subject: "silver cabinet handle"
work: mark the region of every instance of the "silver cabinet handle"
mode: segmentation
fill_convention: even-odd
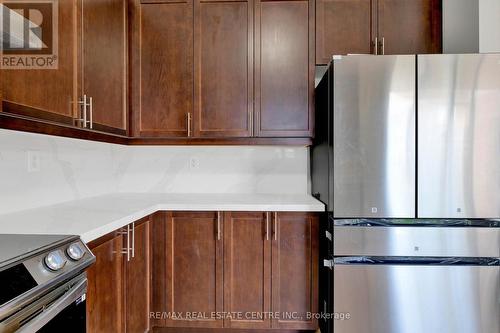
[[[381,54],[384,55],[385,55],[385,39],[386,38],[382,37],[381,44]]]
[[[220,211],[218,212],[217,213],[217,240],[220,240],[221,238],[221,215]]]
[[[87,126],[87,105],[88,107],[87,99],[87,95],[84,94],[83,101],[83,127],[86,128]]]
[[[87,128],[87,127],[91,129],[93,128],[93,98],[89,97],[85,94],[84,94],[82,99],[79,100],[78,103],[81,107],[81,116],[82,117],[77,120],[81,125],[83,128]]]
[[[127,230],[126,228],[127,236],[127,250],[126,248],[127,261],[130,261],[130,225],[127,225]]]
[[[374,44],[374,54],[377,55],[378,55],[378,48],[379,46],[378,41],[378,37],[375,37]]]
[[[274,225],[273,230],[274,240],[277,241],[277,224],[278,216],[277,212],[274,212]]]
[[[94,128],[93,127],[93,99],[91,96],[89,99],[89,119],[90,129]]]
[[[254,116],[252,111],[250,112],[249,113],[249,122],[250,136],[253,137],[254,135],[254,118],[253,120]]]
[[[87,124],[87,105],[88,107],[87,100],[87,96],[83,94],[83,98],[79,99],[78,104],[80,107],[80,118],[77,119],[77,122],[82,126],[80,127],[86,128]]]
[[[191,114],[189,111],[186,116],[187,118],[187,136],[190,137],[192,136],[191,129]]]
[[[135,256],[135,222],[133,222],[131,227],[132,239],[131,244],[132,242],[132,246],[131,250],[132,254],[132,258],[136,257]]]
[[[266,212],[266,220],[265,235],[267,242],[269,239],[269,212]]]
[[[127,262],[131,261],[130,260],[130,224],[126,226],[126,228],[122,228],[118,234],[125,235],[126,235],[126,246],[122,248],[121,254],[126,254]]]

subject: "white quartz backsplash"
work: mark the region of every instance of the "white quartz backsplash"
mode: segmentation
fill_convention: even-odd
[[[8,213],[78,199],[113,193],[145,192],[152,193],[268,193],[305,194],[308,190],[308,147],[268,146],[125,146],[5,130],[0,130],[0,214]]]

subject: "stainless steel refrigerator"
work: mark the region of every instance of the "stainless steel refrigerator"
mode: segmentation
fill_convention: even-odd
[[[321,307],[323,313],[322,332],[349,333],[500,333],[500,54],[467,55],[335,56],[316,90],[316,137],[311,151],[312,193],[327,205],[321,231],[322,242]]]

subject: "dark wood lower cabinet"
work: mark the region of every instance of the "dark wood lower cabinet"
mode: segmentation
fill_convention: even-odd
[[[269,213],[255,212],[226,212],[224,218],[224,312],[243,314],[239,316],[234,316],[225,320],[225,327],[238,328],[271,328],[271,319],[268,315],[271,311],[271,243]]]
[[[135,223],[135,228],[130,230],[128,237],[130,237],[129,256],[124,253],[127,245],[126,236],[117,231],[92,242],[88,245],[96,258],[96,263],[87,270],[88,282],[87,305],[87,333],[95,333],[140,333],[150,331],[149,307],[150,301],[150,271],[150,223],[147,219]]]
[[[130,333],[141,333],[150,331],[150,320],[149,315],[150,313],[151,277],[150,220],[146,220],[135,224],[133,241],[134,240],[133,252],[129,262],[125,261],[125,288],[124,292],[125,296],[125,332]]]
[[[190,327],[219,328],[223,327],[223,321],[213,317],[211,313],[222,312],[222,256],[223,244],[222,237],[223,231],[222,216],[216,212],[168,212],[155,219],[153,238],[154,246],[153,283],[155,288],[152,311],[168,315],[155,321],[155,325],[174,327]]]
[[[122,249],[123,245],[123,240],[121,235],[117,235],[96,246],[90,245],[90,249],[96,257],[96,262],[87,270],[88,281],[87,304],[87,332],[91,333],[95,332],[120,333],[124,331],[124,320],[123,311],[124,307],[123,288],[124,270]]]
[[[310,332],[317,328],[317,320],[308,319],[307,314],[318,312],[318,216],[312,213],[232,212],[158,212],[150,218],[135,223],[128,233],[129,240],[118,231],[91,242],[89,246],[97,258],[96,262],[88,271],[89,284],[87,310],[88,332],[126,332],[130,333],[149,332],[223,332],[232,333],[278,331],[282,333]],[[128,242],[130,246],[129,256],[126,249]]]
[[[318,237],[319,220],[317,214],[303,213],[273,213],[272,251],[272,311],[279,313],[279,318],[275,318],[272,323],[272,328],[316,329],[318,324],[309,314],[318,312],[318,256],[319,250]]]

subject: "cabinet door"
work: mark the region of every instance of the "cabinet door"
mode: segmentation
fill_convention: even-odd
[[[372,12],[376,7],[376,1],[372,0],[317,0],[316,5],[316,64],[328,64],[331,60],[333,55],[358,54],[368,54],[373,53],[374,47],[374,39],[376,33],[374,15],[372,17]]]
[[[380,53],[389,54],[409,54],[442,53],[442,29],[441,0],[378,0],[378,31],[379,41],[384,41],[384,52],[380,51]]]
[[[255,50],[256,58],[255,70],[256,76],[255,81],[256,135],[263,137],[308,137],[312,135],[313,127],[312,115],[314,84],[314,28],[314,0],[280,1],[266,1],[256,0],[255,5]]]
[[[82,29],[81,33],[82,45],[81,67],[83,71],[80,83],[80,97],[85,94],[92,99],[93,128],[120,134],[126,134],[127,113],[126,100],[126,76],[127,46],[126,19],[127,9],[126,0],[82,0]]]
[[[271,286],[270,217],[267,213],[247,212],[225,213],[224,224],[224,302],[224,313],[242,313],[242,316],[226,320],[225,327],[238,328],[270,328],[271,322],[269,316],[259,317],[260,314],[267,314],[271,311],[270,296]]]
[[[272,251],[272,308],[274,313],[279,313],[280,317],[273,320],[272,324],[273,328],[303,329],[317,329],[317,320],[307,318],[307,313],[317,313],[318,307],[318,227],[318,215],[306,213],[275,213],[273,218]]]
[[[150,309],[150,286],[151,276],[150,272],[151,268],[150,257],[150,221],[144,221],[135,224],[131,241],[133,241],[133,254],[129,261],[125,261],[126,277],[125,284],[126,306],[126,332],[132,333],[147,332],[150,330],[150,321],[149,317]]]
[[[194,135],[204,137],[245,137],[253,135],[251,127],[253,114],[253,0],[226,1],[222,0],[196,0],[194,10],[195,32],[194,36],[195,54],[195,98]]]
[[[188,137],[188,118],[192,117],[193,87],[193,7],[192,0],[168,1],[161,3],[147,3],[139,4],[137,0],[133,3],[132,14],[133,19],[132,26],[132,60],[131,64],[133,85],[132,103],[134,128],[133,135],[144,137]]]
[[[122,236],[117,236],[95,247],[91,248],[92,253],[96,256],[96,262],[87,271],[88,280],[87,303],[87,332],[92,333],[112,332],[120,333],[124,332],[123,319],[123,298],[124,294],[123,285],[123,279],[124,273],[122,249],[123,245]]]
[[[178,315],[156,323],[160,326],[175,327],[191,327],[218,328],[222,327],[223,322],[212,317],[211,313],[222,311],[222,299],[223,295],[222,284],[222,243],[223,232],[222,219],[216,212],[169,212],[163,214],[163,218],[154,230],[155,246],[161,252],[154,255],[154,267],[153,288],[155,289],[153,302],[155,307],[152,311],[159,311],[178,314]]]
[[[55,122],[73,125],[76,114],[77,100],[76,81],[77,29],[76,0],[55,1],[58,6],[58,69],[2,69],[3,91],[3,111]],[[10,2],[6,7],[14,3]]]

